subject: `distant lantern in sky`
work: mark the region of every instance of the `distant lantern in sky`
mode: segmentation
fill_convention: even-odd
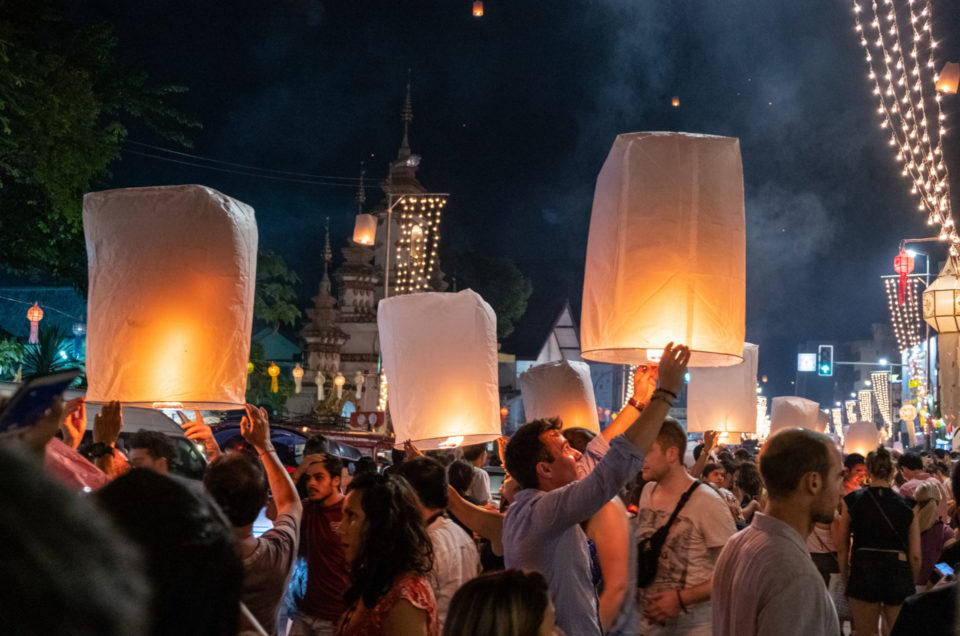
[[[473,17],[482,17],[484,14],[484,8],[482,0],[477,0],[473,2]]]
[[[353,236],[353,241],[358,244],[363,245],[370,246],[374,245],[376,233],[377,223],[376,217],[370,214],[361,213],[356,215]]]
[[[83,205],[83,221],[88,259],[87,353],[88,401],[95,402],[118,400],[127,405],[178,408],[217,409],[233,408],[245,403],[256,272],[257,230],[253,208],[206,186],[187,185],[121,189],[86,194]]]
[[[956,94],[960,85],[960,63],[956,62],[946,62],[940,72],[936,84],[936,89],[940,92],[950,94]]]
[[[30,323],[30,333],[28,341],[28,344],[38,344],[38,326],[43,317],[43,311],[36,301],[27,311],[27,318]]]
[[[398,444],[411,439],[422,449],[435,449],[491,441],[501,435],[495,312],[479,295],[469,289],[456,293],[427,292],[391,297],[380,302],[377,319],[385,373],[390,379],[389,410]]]
[[[670,341],[690,346],[692,366],[730,366],[741,362],[745,331],[745,227],[743,182],[739,143],[735,138],[668,132],[619,134],[598,176],[591,217],[586,261],[581,329],[582,356],[589,360],[619,364],[657,364],[662,347]]]
[[[676,108],[680,106],[680,100],[678,96],[674,96],[672,99],[672,106]]]
[[[562,360],[533,366],[519,375],[519,380],[525,415],[528,421],[557,417],[561,419],[563,428],[582,427],[599,434],[598,410],[589,365],[583,362]]]

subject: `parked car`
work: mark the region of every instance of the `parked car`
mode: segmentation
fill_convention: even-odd
[[[303,458],[304,448],[308,437],[316,432],[308,430],[306,432],[301,429],[281,424],[270,423],[271,441],[276,449],[282,463],[289,469],[295,469]],[[213,426],[214,437],[222,450],[246,450],[246,444],[242,437],[238,421],[227,421]],[[360,458],[361,454],[359,450],[347,444],[327,438],[327,451],[348,462],[353,462]]]

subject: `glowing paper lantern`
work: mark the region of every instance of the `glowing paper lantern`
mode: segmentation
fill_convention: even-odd
[[[940,334],[960,332],[960,285],[957,274],[958,265],[955,257],[951,256],[947,260],[945,265],[934,282],[923,292],[923,319]]]
[[[675,108],[680,106],[680,101],[679,97],[675,96],[672,99],[671,103],[674,108],[675,106]]]
[[[336,389],[337,395],[338,400],[342,399],[343,387],[345,383],[345,378],[342,374],[338,372],[334,378],[333,383]]]
[[[354,384],[356,388],[356,399],[359,401],[362,397],[363,391],[363,387],[365,380],[364,375],[361,371],[357,371],[354,377]]]
[[[907,276],[913,272],[915,267],[914,258],[906,253],[905,249],[902,248],[900,252],[894,259],[894,271],[899,275],[898,284],[898,304],[902,306],[905,302],[905,293],[907,281]]]
[[[377,222],[376,217],[370,214],[356,214],[355,225],[353,235],[353,241],[358,244],[370,246],[374,245],[375,241]]]
[[[482,0],[475,0],[473,3],[472,13],[473,17],[482,17],[484,14],[484,6]]]
[[[244,403],[249,355],[257,252],[257,231],[253,208],[205,186],[189,185],[124,189],[90,193],[84,197],[83,221],[87,247],[89,279],[87,334],[87,399],[92,402],[118,400],[130,406],[213,409],[233,408]]]
[[[902,405],[899,411],[900,418],[905,422],[909,424],[913,424],[918,414],[917,407],[911,403]]]
[[[277,393],[279,389],[278,384],[278,378],[280,371],[279,366],[274,363],[271,363],[267,370],[268,374],[271,378],[271,392]]]
[[[818,427],[819,403],[804,398],[793,396],[782,396],[773,398],[771,410],[771,422],[770,431],[771,435],[784,428],[803,428],[816,431]]]
[[[598,177],[591,218],[585,273],[581,334],[582,356],[590,360],[621,364],[655,364],[664,345],[671,341],[688,345],[692,352],[690,366],[728,366],[740,363],[745,331],[745,228],[742,172],[738,139],[694,134],[646,132],[618,135]]]
[[[843,450],[844,454],[859,453],[865,457],[871,451],[875,450],[880,442],[880,434],[873,422],[858,421],[850,424],[845,436]]]
[[[496,317],[490,306],[471,289],[457,293],[440,293],[428,292],[392,297],[381,301],[378,310],[378,325],[385,373],[390,379],[390,397],[389,408],[397,441],[413,440],[423,450],[486,442],[500,436]],[[382,377],[381,386],[385,394],[386,382]]]
[[[533,366],[518,377],[527,421],[555,417],[561,417],[563,428],[582,427],[599,434],[598,410],[589,365],[583,362],[562,360]]]
[[[690,369],[687,404],[687,432],[704,432],[710,430],[730,432],[757,433],[757,389],[758,346],[750,343],[743,343],[743,360],[740,364],[727,367]]]
[[[302,379],[304,375],[304,371],[302,367],[297,363],[291,373],[295,383],[295,392],[299,394],[302,390]]]
[[[936,88],[939,92],[956,94],[960,85],[960,63],[956,62],[946,62],[938,75],[936,83]]]
[[[30,334],[28,340],[28,344],[38,344],[38,326],[43,317],[43,312],[38,303],[36,302],[27,310],[27,318],[30,323]]]

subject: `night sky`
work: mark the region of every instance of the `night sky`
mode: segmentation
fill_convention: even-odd
[[[760,344],[760,373],[770,375],[770,395],[792,393],[797,344],[807,340],[838,341],[870,338],[870,323],[889,320],[880,275],[890,274],[900,238],[931,236],[881,130],[848,0],[658,0],[548,1],[486,0],[483,19],[471,17],[471,0],[338,0],[191,0],[75,2],[76,21],[111,21],[119,37],[118,58],[123,65],[147,71],[154,83],[186,85],[190,91],[174,103],[203,122],[189,152],[220,160],[306,174],[357,177],[361,160],[373,185],[380,182],[401,141],[400,116],[408,67],[412,76],[414,117],[409,136],[413,152],[423,155],[419,177],[427,189],[452,193],[443,224],[442,253],[468,248],[509,256],[533,282],[535,291],[527,314],[552,299],[568,297],[578,309],[594,180],[617,133],[647,130],[673,130],[740,137],[745,178],[747,231],[747,340]],[[254,178],[155,160],[127,152],[103,188],[203,182],[255,207],[262,246],[280,252],[304,279],[301,297],[314,295],[321,268],[324,218],[329,215],[336,256],[352,227],[355,189]],[[941,43],[938,61],[960,58],[960,2],[934,1],[934,37]],[[170,147],[146,131],[132,129],[130,140]],[[960,97],[943,100],[955,126],[960,119]],[[960,175],[956,146],[948,136],[950,167]],[[933,252],[935,262],[946,255],[939,245]],[[381,198],[371,188],[368,202]]]

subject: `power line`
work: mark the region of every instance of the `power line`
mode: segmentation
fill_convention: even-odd
[[[41,309],[55,312],[65,316],[74,321],[83,322],[84,320],[49,305],[44,304],[40,304]],[[28,306],[32,306],[33,303],[16,298],[0,295],[0,300],[6,300],[22,304]]]
[[[254,172],[236,170],[227,168],[223,168],[190,161],[186,161],[143,152],[127,148],[121,152],[153,159],[221,172],[238,175],[272,180],[313,185],[317,185],[333,187],[343,187],[356,188],[360,181],[353,183],[334,182],[318,179],[301,179],[268,175]]]
[[[132,140],[125,140],[126,143],[158,151],[204,161],[250,170],[307,178],[348,182],[354,184],[359,184],[361,180],[359,177],[346,177],[325,175],[321,175],[265,168],[220,160],[184,152],[161,147]]]

